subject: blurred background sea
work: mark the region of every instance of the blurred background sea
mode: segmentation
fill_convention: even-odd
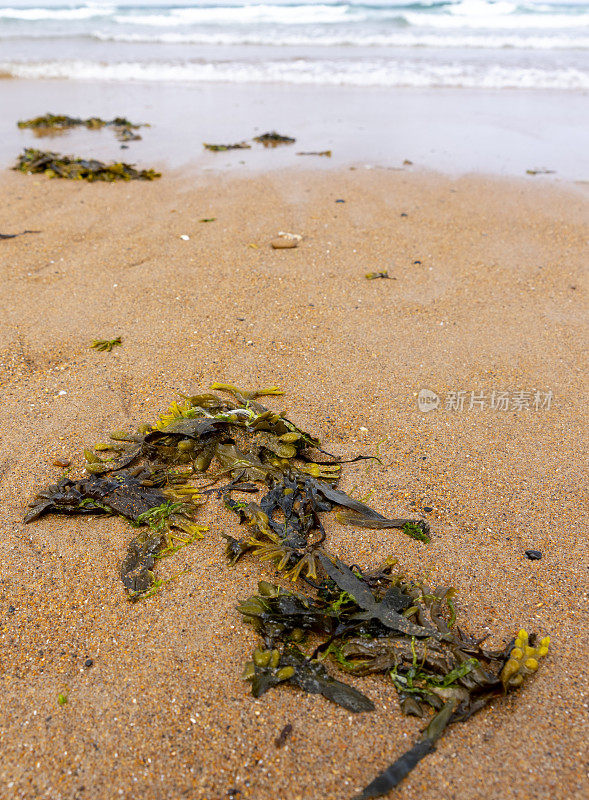
[[[184,0],[126,0],[65,3],[61,0],[17,0],[0,6],[0,75],[6,78],[56,78],[93,81],[268,83],[365,87],[464,87],[472,89],[540,89],[581,90],[589,88],[589,4],[568,0],[509,2],[505,0],[383,0],[315,3],[302,0],[188,2]]]

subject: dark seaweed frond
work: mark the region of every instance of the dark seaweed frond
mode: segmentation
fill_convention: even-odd
[[[293,144],[296,140],[290,137],[281,135],[274,131],[272,131],[253,138],[255,141],[262,144],[266,147],[274,147],[281,144]]]
[[[244,142],[229,144],[219,144],[203,143],[204,148],[210,151],[217,152],[227,151],[231,150],[240,149],[250,149],[252,146]]]

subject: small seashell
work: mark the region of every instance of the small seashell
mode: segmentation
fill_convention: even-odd
[[[284,238],[297,241],[298,242],[302,241],[302,235],[289,232],[279,231],[278,236]]]

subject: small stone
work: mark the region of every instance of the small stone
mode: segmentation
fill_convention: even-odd
[[[180,235],[180,239],[184,241],[187,241],[191,238],[188,235],[184,234],[182,235]]]
[[[8,610],[8,612],[12,614],[13,613],[17,610],[16,609],[13,605],[9,605]]]
[[[347,202],[343,199],[336,199],[335,202],[338,203],[344,203]]]
[[[282,236],[276,238],[271,241],[271,247],[274,249],[290,249],[298,247],[298,239],[283,237]]]
[[[433,511],[433,507],[425,506],[424,505],[423,510],[424,512],[429,513]]]
[[[542,554],[539,550],[535,550],[531,549],[533,550],[526,550],[525,553],[526,557],[530,560],[539,560],[542,558]]]
[[[64,458],[57,458],[53,460],[52,464],[57,467],[66,468],[70,466],[72,462],[68,459]]]
[[[85,659],[84,666],[88,668],[93,666],[94,662],[92,658]]]

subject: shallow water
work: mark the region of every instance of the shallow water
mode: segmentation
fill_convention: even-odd
[[[239,3],[234,0],[210,0],[206,2],[131,0],[65,3],[61,0],[7,0],[0,8],[0,71],[15,77],[117,80],[260,83],[321,84],[365,86],[589,89],[589,4],[562,0],[549,2],[490,0],[382,0],[314,3],[303,0],[257,0]]]
[[[379,167],[408,170],[427,168],[453,174],[479,172],[524,177],[527,169],[545,168],[556,171],[548,177],[576,181],[589,180],[589,159],[586,146],[589,108],[583,93],[555,91],[371,88],[306,86],[210,84],[0,80],[0,166],[8,168],[25,145],[85,157],[122,160],[148,167],[159,165],[166,169],[192,164],[200,170],[230,169],[239,172],[292,167],[323,169],[346,166]],[[135,122],[149,122],[152,127],[141,130],[142,139],[123,150],[111,131],[72,131],[53,138],[36,138],[32,131],[17,129],[16,122],[48,111],[85,117],[98,115],[105,119],[123,115]],[[251,141],[254,136],[272,130],[296,138],[296,144],[267,149]],[[249,139],[252,149],[215,153],[204,151],[203,142],[228,144]],[[299,151],[332,150],[332,157],[296,156]],[[542,176],[529,176],[529,180],[541,183]],[[407,158],[413,165],[402,165]]]

